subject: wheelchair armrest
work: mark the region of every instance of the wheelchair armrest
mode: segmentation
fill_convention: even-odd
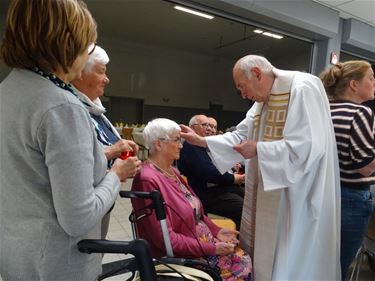
[[[157,218],[160,221],[166,219],[166,215],[164,205],[164,201],[159,191],[156,190],[151,192],[130,191],[120,191],[120,196],[124,198],[135,198],[148,199],[152,200],[153,204],[153,207],[155,210]]]
[[[156,281],[156,274],[155,270],[151,256],[150,249],[149,245],[147,241],[142,239],[138,239],[133,241],[112,241],[96,239],[85,239],[80,241],[77,245],[80,252],[89,254],[94,253],[116,253],[131,254],[135,257],[140,274],[141,280],[145,280]]]

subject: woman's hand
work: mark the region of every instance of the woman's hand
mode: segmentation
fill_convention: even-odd
[[[229,243],[223,242],[217,242],[215,243],[216,249],[216,255],[226,255],[231,254],[235,251],[234,250],[235,245]]]
[[[237,245],[239,242],[238,238],[237,240],[237,236],[239,233],[238,231],[229,229],[227,228],[221,228],[216,237],[218,240],[223,242],[230,243],[234,245]]]
[[[129,177],[133,177],[138,171],[141,167],[141,161],[136,157],[130,157],[125,160],[117,159],[116,159],[110,171],[112,171],[116,173],[119,178],[121,182],[125,182],[125,180]]]
[[[105,149],[105,153],[107,160],[116,159],[114,158],[119,158],[122,152],[127,151],[133,151],[135,156],[136,155],[137,155],[139,149],[138,145],[134,142],[130,140],[121,139],[111,146],[107,146]]]

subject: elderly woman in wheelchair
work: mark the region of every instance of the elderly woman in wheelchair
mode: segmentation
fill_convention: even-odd
[[[161,118],[150,121],[144,129],[143,133],[145,141],[149,149],[149,159],[145,161],[141,170],[133,179],[132,191],[139,191],[150,192],[156,190],[160,192],[164,200],[166,209],[166,222],[172,248],[175,256],[187,258],[206,259],[211,267],[218,267],[223,280],[251,280],[252,267],[250,256],[237,246],[237,231],[218,227],[205,215],[200,201],[185,180],[173,166],[174,161],[178,159],[181,148],[180,128],[178,124],[168,119]],[[161,226],[154,215],[148,215],[146,206],[150,204],[150,200],[138,200],[132,199],[133,208],[138,214],[144,212],[146,216],[137,222],[138,235],[150,243],[152,255],[157,258],[166,255]]]

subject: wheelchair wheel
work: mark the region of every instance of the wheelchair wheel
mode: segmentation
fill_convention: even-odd
[[[366,255],[368,256],[368,264],[372,271],[375,273],[375,256],[374,256],[370,254]]]

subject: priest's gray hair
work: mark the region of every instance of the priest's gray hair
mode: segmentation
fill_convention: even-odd
[[[104,49],[97,45],[96,45],[94,50],[92,54],[90,54],[87,62],[84,68],[84,72],[86,73],[90,73],[94,65],[97,64],[97,63],[106,65],[109,61],[109,57]]]
[[[154,145],[157,140],[162,139],[169,139],[170,135],[176,132],[180,132],[181,130],[180,126],[175,122],[169,119],[163,118],[159,118],[155,119],[152,119],[154,120],[148,122],[143,131],[143,136],[147,147],[150,151],[151,155],[154,151]]]
[[[237,67],[243,71],[248,79],[250,79],[252,75],[250,70],[254,67],[258,67],[261,71],[268,74],[271,73],[273,67],[271,63],[264,57],[255,55],[248,55],[244,57],[243,57],[237,61],[236,65],[235,63],[235,68]]]

